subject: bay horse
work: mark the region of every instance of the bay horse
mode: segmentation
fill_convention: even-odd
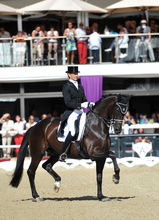
[[[105,198],[102,193],[102,175],[105,162],[107,157],[111,158],[114,165],[114,170],[113,181],[115,184],[119,183],[120,176],[119,175],[120,170],[117,163],[115,154],[110,150],[111,145],[111,141],[109,135],[109,128],[111,125],[114,129],[115,134],[120,134],[122,127],[122,122],[124,114],[127,113],[130,96],[116,95],[111,94],[105,96],[98,101],[92,109],[87,113],[86,120],[86,125],[84,135],[80,144],[83,150],[89,157],[92,161],[96,161],[97,189],[97,198],[103,202]],[[50,152],[50,157],[47,161],[43,163],[42,167],[55,179],[55,185],[54,189],[57,193],[60,188],[61,178],[52,168],[54,164],[58,161],[62,148],[63,143],[59,142],[57,139],[57,129],[60,122],[60,118],[46,118],[29,129],[25,134],[18,154],[16,166],[10,185],[14,187],[18,187],[22,177],[23,171],[23,166],[24,160],[27,150],[29,143],[31,158],[31,163],[27,171],[31,187],[32,195],[34,201],[43,201],[43,198],[38,195],[34,182],[36,170],[38,166],[46,151]],[[69,151],[68,152],[68,158],[82,159],[81,158],[76,151],[75,143],[72,143]]]

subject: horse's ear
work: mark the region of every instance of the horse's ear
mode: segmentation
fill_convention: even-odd
[[[129,101],[132,96],[131,94],[130,96],[126,97],[126,101],[129,102]]]
[[[118,94],[118,100],[120,103],[121,99],[121,94]]]

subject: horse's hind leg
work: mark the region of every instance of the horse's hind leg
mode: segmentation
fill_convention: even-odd
[[[115,174],[113,176],[113,181],[116,185],[117,184],[119,183],[120,175],[119,177],[120,169],[118,166],[116,158],[115,153],[111,151],[109,151],[109,157],[111,158],[114,165],[114,170]]]
[[[55,155],[57,156],[51,156],[45,163],[44,162],[42,166],[55,180],[55,186],[54,188],[55,192],[58,192],[60,188],[61,182],[61,178],[52,168],[54,164],[58,161],[59,157],[59,155]]]
[[[35,183],[35,173],[38,166],[42,158],[42,156],[40,157],[39,158],[35,160],[35,158],[33,161],[33,157],[29,168],[27,171],[27,173],[29,178],[32,194],[32,195],[34,199],[33,201],[43,201],[43,197],[42,199],[38,194],[36,190]]]

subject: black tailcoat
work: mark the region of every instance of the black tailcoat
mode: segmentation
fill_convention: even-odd
[[[82,102],[86,102],[87,100],[85,96],[85,94],[83,86],[80,84],[78,84],[78,90],[76,87],[72,82],[68,81],[63,87],[63,91],[62,91],[64,99],[65,104],[66,106],[66,110],[63,115],[61,122],[61,126],[58,132],[57,136],[59,137],[63,136],[63,130],[67,121],[68,118],[72,112],[76,109],[81,109],[81,104]]]

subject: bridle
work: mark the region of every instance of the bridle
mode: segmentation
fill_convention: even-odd
[[[109,119],[110,120],[107,119],[95,112],[91,109],[90,112],[91,112],[101,121],[102,121],[105,126],[109,128],[114,126],[116,122],[117,123],[122,123],[123,120],[119,119],[115,119],[114,117],[115,109],[116,106],[119,107],[120,113],[124,116],[128,110],[128,104],[123,103],[119,102],[116,100],[112,108],[113,108],[113,115],[112,113],[113,118]]]

